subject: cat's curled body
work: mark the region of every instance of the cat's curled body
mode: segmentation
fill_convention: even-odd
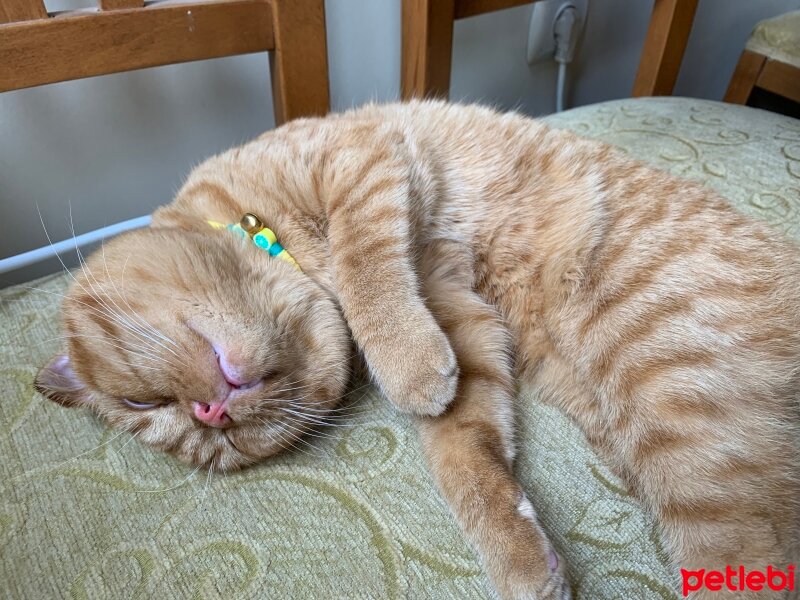
[[[537,385],[581,427],[592,444],[656,518],[674,563],[689,569],[787,564],[798,559],[798,395],[800,388],[800,255],[796,247],[765,225],[738,214],[710,190],[644,166],[608,146],[554,130],[524,116],[434,102],[367,107],[321,119],[298,120],[202,164],[190,176],[173,203],[155,212],[152,229],[121,236],[93,258],[64,303],[65,352],[39,374],[38,388],[63,404],[87,403],[115,426],[140,432],[139,438],[189,461],[228,470],[259,460],[294,441],[263,405],[280,401],[281,389],[257,393],[276,374],[302,387],[308,398],[291,400],[293,409],[319,416],[335,404],[347,380],[350,334],[379,386],[394,403],[415,415],[432,472],[462,526],[479,549],[494,584],[505,598],[559,598],[568,595],[560,562],[512,473],[515,376]],[[143,342],[124,327],[109,325],[113,306],[128,308],[172,341],[146,347],[166,360],[189,364],[191,378],[175,365],[141,371],[129,363],[152,365],[94,338],[113,335],[117,347]],[[258,214],[296,258],[304,273],[208,226],[206,219],[234,223],[245,211]],[[197,406],[214,407],[227,393],[225,421],[211,428],[197,417]],[[208,344],[228,363],[219,376]],[[119,399],[134,396],[150,410],[127,407]],[[259,383],[254,389],[231,380],[230,372]]]

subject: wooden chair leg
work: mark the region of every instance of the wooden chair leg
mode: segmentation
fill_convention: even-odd
[[[789,64],[776,60],[767,58],[756,83],[756,87],[760,88],[788,99],[796,103],[800,103],[800,69]]]
[[[327,114],[330,106],[324,0],[272,0],[275,49],[270,55],[272,89],[276,126],[297,117]]]
[[[451,70],[453,35],[453,28],[455,16],[455,0],[402,0],[402,44],[401,93],[402,99],[407,100],[416,97],[436,97],[447,98],[449,93]]]
[[[723,100],[726,102],[740,104],[746,104],[757,82],[766,61],[766,57],[760,54],[744,50],[741,55],[733,74]]]
[[[671,95],[679,72],[696,11],[698,0],[655,0],[650,23],[632,93],[634,97],[640,96]]]

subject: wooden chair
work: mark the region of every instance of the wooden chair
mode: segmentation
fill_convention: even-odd
[[[724,101],[739,104],[746,104],[754,90],[758,88],[800,103],[800,56],[797,51],[800,46],[800,10],[795,12],[765,20],[757,24],[741,55],[724,97]],[[775,40],[789,40],[788,49],[776,44]]]
[[[163,0],[146,3],[142,0],[100,0],[97,9],[48,13],[42,0],[0,0],[0,92],[57,82],[168,64],[256,52],[269,51],[276,124],[301,116],[325,114],[329,109],[329,98],[324,0],[218,0],[195,2]]]
[[[401,85],[403,98],[434,96],[447,97],[449,92],[452,54],[453,24],[455,20],[529,3],[532,0],[402,0],[402,52]],[[674,87],[688,40],[698,0],[654,0],[653,11],[632,94],[634,96],[670,95]]]

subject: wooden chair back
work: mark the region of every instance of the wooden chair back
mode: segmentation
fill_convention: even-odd
[[[0,0],[0,92],[57,82],[169,64],[263,51],[269,51],[276,124],[301,116],[325,114],[329,109],[329,95],[324,0],[235,0],[187,1],[99,0],[97,9],[48,13],[42,0]]]
[[[402,0],[402,47],[401,90],[403,98],[438,96],[446,98],[449,92],[452,56],[453,25],[456,20],[534,2],[538,0]],[[698,0],[653,0],[653,11],[632,93],[633,96],[670,95],[675,84],[688,40],[697,6]]]

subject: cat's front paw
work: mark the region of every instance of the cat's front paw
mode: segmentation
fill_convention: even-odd
[[[437,416],[443,413],[455,396],[458,380],[458,369],[456,357],[445,335],[434,322],[431,327],[417,328],[405,334],[397,352],[389,352],[384,355],[390,359],[377,374],[379,382],[390,401],[403,411],[420,416]]]
[[[514,526],[509,540],[511,550],[502,562],[494,563],[490,560],[487,565],[500,597],[504,600],[568,600],[572,598],[571,589],[564,572],[565,563],[558,555],[542,530],[533,507],[523,493],[518,502],[514,522]]]
[[[572,600],[571,588],[564,574],[562,559],[550,548],[545,551],[547,558],[548,568],[520,568],[512,563],[506,565],[502,570],[502,575],[496,575],[492,577],[501,600]]]
[[[546,573],[533,574],[529,573],[523,574],[518,578],[511,576],[504,587],[499,591],[503,600],[572,600],[571,588],[563,573],[563,569],[557,568]],[[551,550],[553,560],[560,561],[561,559]]]

